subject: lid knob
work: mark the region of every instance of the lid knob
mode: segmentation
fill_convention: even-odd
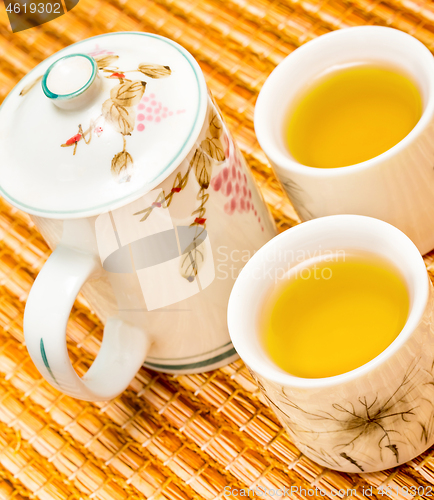
[[[70,54],[59,59],[51,65],[43,76],[42,87],[45,94],[58,107],[64,109],[78,109],[89,103],[98,92],[100,80],[98,76],[98,67],[96,61],[91,57],[85,54]]]

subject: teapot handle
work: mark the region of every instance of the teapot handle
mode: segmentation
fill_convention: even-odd
[[[28,298],[24,316],[24,332],[26,344],[31,357],[42,376],[53,386],[60,391],[70,396],[87,401],[106,401],[115,397],[125,390],[144,362],[151,343],[149,337],[143,330],[116,317],[109,318],[105,326],[102,344],[96,359],[83,377],[78,376],[69,359],[66,341],[66,328],[71,310],[78,293],[85,282],[101,272],[101,265],[95,256],[60,244],[48,259],[35,281]]]

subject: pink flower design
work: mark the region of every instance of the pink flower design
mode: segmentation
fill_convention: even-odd
[[[160,123],[169,117],[175,114],[181,114],[187,111],[185,109],[175,110],[171,110],[160,101],[158,99],[155,93],[151,93],[151,94],[143,96],[140,103],[138,104],[137,109],[142,112],[137,116],[138,122],[143,121],[152,122],[152,124],[156,124]],[[142,122],[136,126],[136,130],[140,132],[146,129]],[[143,113],[146,112],[146,115]]]
[[[252,201],[252,192],[248,185],[247,177],[243,170],[243,166],[241,154],[235,147],[231,139],[225,137],[225,155],[227,160],[224,167],[220,171],[211,181],[211,187],[215,192],[220,192],[229,199],[224,205],[224,209],[227,214],[231,215],[236,211],[240,213],[247,213],[251,212],[257,219],[259,224],[264,232],[261,219],[258,215]]]
[[[113,55],[114,53],[114,52],[104,49],[100,48],[98,44],[96,44],[94,50],[87,54],[93,57],[104,55]]]

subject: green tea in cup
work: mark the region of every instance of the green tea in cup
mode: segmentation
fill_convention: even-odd
[[[289,111],[285,134],[288,149],[296,161],[306,166],[322,168],[342,167],[360,163],[380,155],[400,142],[415,126],[422,114],[422,100],[417,86],[408,76],[391,68],[373,65],[368,63],[358,63],[334,70],[317,79],[293,102]]]
[[[264,347],[275,364],[292,375],[304,378],[320,378],[338,375],[352,370],[370,361],[387,348],[399,334],[406,323],[409,310],[409,295],[403,278],[397,269],[386,260],[368,253],[352,253],[322,260],[311,259],[292,268],[287,277],[278,283],[268,296],[263,308],[261,322]]]

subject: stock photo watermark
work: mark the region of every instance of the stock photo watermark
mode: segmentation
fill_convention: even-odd
[[[11,28],[12,32],[15,33],[32,28],[53,20],[67,13],[77,5],[80,0],[39,0],[35,1],[29,0],[19,0],[7,1],[5,0],[4,4]]]
[[[235,281],[241,271],[256,252],[248,249],[240,250],[224,245],[213,247],[205,226],[201,224],[181,225],[175,224],[167,207],[154,201],[162,197],[162,189],[155,189],[128,205],[99,215],[95,222],[98,251],[102,266],[109,274],[136,274],[146,308],[150,311],[175,304],[202,292],[216,280],[228,280]],[[320,246],[313,251],[306,249],[277,249],[267,252],[252,272],[252,279],[276,283],[289,277],[302,279],[329,280],[332,276],[332,268],[326,264],[338,261],[345,261],[345,250],[324,249]]]
[[[293,278],[323,280],[329,280],[332,276],[332,268],[323,265],[326,262],[341,262],[345,261],[346,253],[344,250],[324,250],[320,247],[313,252],[301,249],[295,250],[290,249],[280,250],[276,250],[266,255],[261,264],[252,271],[252,278],[256,280],[267,279],[276,282],[286,279],[289,275]],[[234,280],[238,277],[242,267],[253,257],[254,253],[247,250],[230,250],[228,246],[219,246],[216,251],[215,262],[216,260],[216,279],[223,280],[229,279]]]
[[[293,485],[289,487],[277,488],[268,488],[264,486],[256,486],[253,488],[235,488],[231,486],[226,486],[223,491],[223,497],[246,497],[253,498],[257,497],[270,498],[283,498],[287,497],[291,498],[310,497],[325,496],[333,498],[341,499],[359,496],[361,495],[365,497],[385,496],[389,497],[396,496],[409,499],[417,496],[434,497],[434,488],[431,486],[413,486],[409,487],[394,485],[386,485],[375,488],[371,486],[361,486],[355,488],[327,489],[316,486],[312,487],[304,487],[297,485]]]

